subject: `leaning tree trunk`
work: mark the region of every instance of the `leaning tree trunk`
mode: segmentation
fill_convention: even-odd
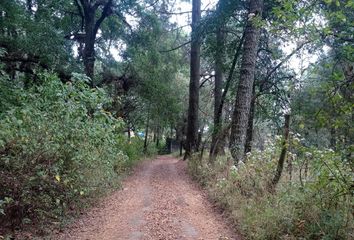
[[[219,26],[216,33],[217,46],[215,56],[215,72],[214,95],[214,127],[212,136],[212,140],[210,150],[210,160],[214,159],[216,155],[220,152],[220,149],[224,146],[220,140],[220,134],[222,127],[222,112],[223,111],[219,112],[219,107],[221,103],[222,94],[223,80],[223,60],[224,40],[225,36],[223,31],[222,26]]]
[[[288,114],[285,115],[284,132],[284,136],[282,144],[282,150],[279,158],[277,167],[276,172],[272,181],[270,189],[274,189],[274,188],[279,181],[283,170],[284,166],[285,159],[288,147],[289,131],[290,119],[290,115]]]
[[[185,147],[186,149],[184,159],[186,159],[190,156],[192,152],[197,150],[198,121],[199,95],[200,66],[200,34],[198,30],[199,29],[198,25],[200,21],[201,15],[201,0],[193,0],[192,7],[192,36],[191,49],[190,72],[189,97],[189,102],[187,126],[187,138]]]
[[[235,105],[231,125],[230,146],[230,150],[236,165],[239,161],[243,161],[246,135],[247,128],[252,96],[252,89],[254,81],[255,69],[260,32],[260,29],[254,21],[254,17],[261,17],[263,6],[263,0],[250,0],[250,10],[248,15],[248,19],[245,31],[245,40],[243,48],[243,54],[240,72],[240,78],[237,91],[237,95],[235,101]]]

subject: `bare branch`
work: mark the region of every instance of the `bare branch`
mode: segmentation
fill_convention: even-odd
[[[206,82],[210,80],[211,78],[212,80],[212,77],[216,76],[214,75],[209,75],[208,77],[204,78],[204,79],[200,84],[199,88],[202,88]],[[203,76],[202,74],[201,76]]]

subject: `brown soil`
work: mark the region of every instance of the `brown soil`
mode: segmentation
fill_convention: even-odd
[[[221,215],[215,211],[205,195],[188,177],[186,173],[186,163],[170,156],[163,156],[151,161],[145,161],[137,167],[133,175],[127,178],[123,184],[124,188],[103,199],[101,203],[79,219],[65,231],[52,239],[78,239],[107,240],[112,239],[132,240],[149,239],[153,240],[186,239],[201,240],[240,239],[227,225]]]

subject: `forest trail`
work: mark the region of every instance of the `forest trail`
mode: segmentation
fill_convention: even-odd
[[[186,172],[186,163],[170,156],[161,156],[156,159],[142,162],[135,170],[133,174],[124,181],[122,190],[118,191],[103,199],[99,205],[89,211],[55,239],[94,239],[107,240],[112,239],[132,240],[149,239],[153,240],[182,239],[200,240],[239,239],[226,224],[223,218],[212,206],[205,195],[189,178]]]

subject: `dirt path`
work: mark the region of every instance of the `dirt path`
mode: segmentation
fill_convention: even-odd
[[[145,161],[137,167],[134,174],[126,179],[123,185],[124,189],[116,192],[102,201],[97,208],[93,209],[80,219],[75,222],[71,227],[55,239],[79,239],[106,240],[111,239],[132,240],[149,239],[153,240],[182,239],[189,239],[193,240],[202,239],[214,240],[225,239],[238,239],[227,226],[220,215],[215,212],[203,193],[191,181],[186,174],[185,163],[174,158],[163,156],[151,161]]]

